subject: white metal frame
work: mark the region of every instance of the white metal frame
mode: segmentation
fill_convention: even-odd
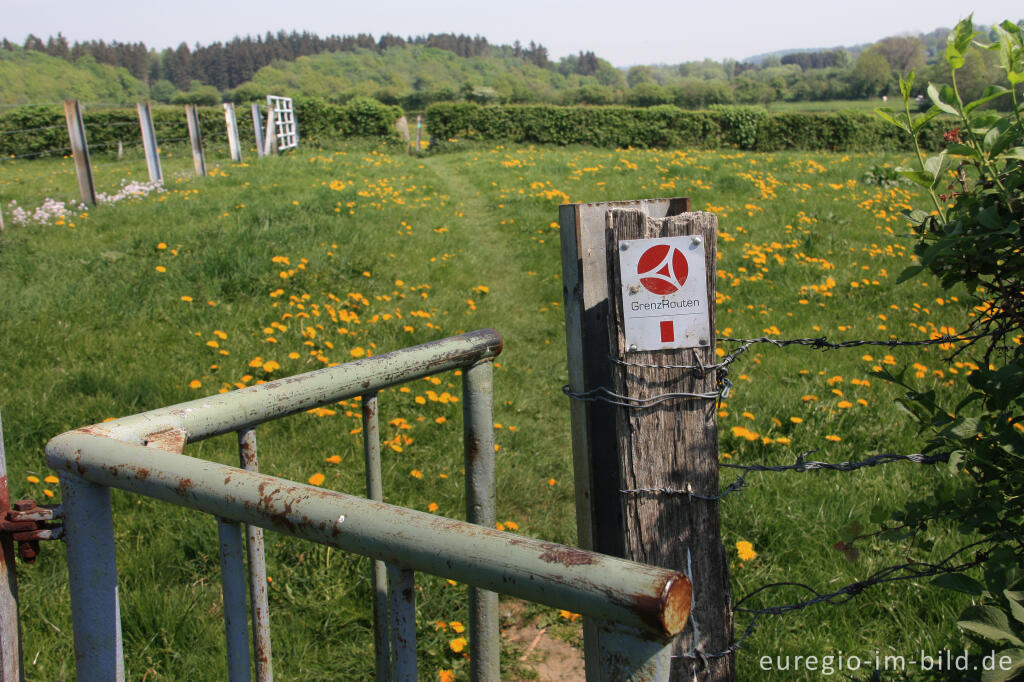
[[[298,147],[299,139],[297,125],[292,98],[267,95],[267,101],[268,107],[273,113],[272,117],[276,139],[277,148],[280,152],[286,149]],[[269,129],[266,134],[270,135],[271,131]]]

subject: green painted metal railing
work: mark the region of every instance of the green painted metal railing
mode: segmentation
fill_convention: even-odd
[[[690,584],[680,573],[495,530],[492,362],[501,349],[501,338],[492,330],[482,330],[342,365],[85,427],[56,437],[46,446],[47,462],[61,477],[78,680],[122,680],[124,675],[110,488],[118,488],[211,514],[218,518],[229,676],[230,680],[273,679],[262,535],[263,528],[374,558],[375,646],[378,679],[416,680],[414,589],[415,570],[451,578],[470,585],[470,670],[473,680],[499,679],[498,592],[574,611],[599,622],[599,650],[586,652],[601,680],[667,679],[670,659],[666,642],[684,627],[690,607]],[[462,369],[468,523],[382,503],[377,418],[378,390],[457,367]],[[368,500],[258,473],[255,428],[258,424],[355,396],[362,396]],[[185,444],[229,432],[238,433],[241,468],[231,467],[182,455]],[[247,552],[254,655],[250,657],[246,608],[245,556]],[[243,526],[248,552],[242,550]]]

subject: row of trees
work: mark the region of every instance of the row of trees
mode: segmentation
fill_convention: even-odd
[[[136,78],[152,85],[163,80],[183,91],[191,90],[193,80],[225,92],[250,80],[259,69],[276,61],[292,61],[300,57],[329,52],[351,52],[362,50],[378,53],[393,48],[420,45],[446,50],[462,57],[512,56],[543,68],[552,67],[546,47],[531,41],[527,47],[517,41],[512,45],[491,45],[485,37],[446,33],[404,38],[388,33],[376,39],[370,34],[320,37],[314,34],[281,31],[254,37],[237,37],[226,43],[216,42],[205,46],[197,44],[191,48],[185,43],[159,51],[148,48],[143,42],[131,43],[92,41],[69,43],[61,33],[44,40],[30,33],[22,47],[70,61],[89,55],[99,62],[125,68]],[[583,67],[596,70],[596,57],[588,52],[590,59]],[[4,37],[0,46],[9,51],[17,47]]]
[[[810,51],[753,59],[746,62],[706,60],[675,65],[637,66],[621,71],[589,50],[553,62],[542,44],[491,45],[484,37],[447,33],[405,38],[388,33],[378,38],[368,34],[320,37],[305,31],[237,37],[228,42],[153,51],[142,43],[68,42],[61,34],[44,40],[30,35],[22,48],[3,40],[2,48],[38,51],[72,62],[84,57],[125,69],[148,86],[150,97],[158,101],[212,104],[225,97],[240,101],[273,92],[318,96],[343,102],[354,96],[369,96],[416,111],[436,101],[460,100],[507,103],[545,102],[570,104],[653,106],[667,103],[694,110],[716,104],[764,104],[780,101],[852,100],[893,95],[898,75],[914,70],[922,76],[918,83],[943,82],[940,59],[948,30],[940,29],[917,37],[893,36],[862,48]],[[977,96],[999,68],[996,54],[986,51],[959,74],[960,85],[968,97]]]

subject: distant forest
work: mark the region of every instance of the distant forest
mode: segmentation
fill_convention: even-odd
[[[61,33],[44,39],[30,34],[21,46],[4,38],[0,43],[0,105],[22,104],[68,96],[130,102],[142,95],[159,102],[213,104],[222,100],[249,101],[271,94],[319,97],[339,103],[363,95],[416,111],[436,101],[466,100],[487,103],[623,104],[642,107],[669,104],[695,110],[714,105],[861,100],[897,94],[897,76],[916,70],[915,95],[922,94],[929,81],[942,84],[948,77],[940,62],[949,29],[937,29],[927,34],[891,36],[868,45],[815,50],[797,50],[754,57],[742,62],[709,60],[618,68],[589,50],[552,61],[545,46],[532,42],[497,45],[480,36],[444,33],[404,38],[390,33],[377,38],[368,34],[323,37],[307,32],[278,32],[189,47],[186,43],[159,51],[140,43],[92,41],[69,43]],[[978,97],[985,84],[998,80],[998,54],[978,48],[958,75],[958,84],[966,98]],[[95,82],[112,79],[101,69],[116,70],[121,94],[107,93]],[[979,26],[981,40],[989,37],[987,28]]]
[[[491,45],[485,37],[450,34],[434,34],[408,38],[387,34],[377,39],[368,34],[320,37],[315,34],[279,31],[255,37],[237,37],[226,43],[217,42],[204,46],[196,44],[192,49],[184,42],[174,49],[167,48],[161,52],[149,49],[143,42],[133,43],[94,41],[69,43],[61,33],[44,40],[30,34],[22,47],[71,61],[89,55],[98,62],[125,68],[137,79],[149,83],[166,80],[185,92],[196,79],[221,91],[234,88],[252,79],[259,70],[277,60],[286,61],[327,52],[383,51],[393,47],[420,45],[449,51],[460,57],[516,57],[542,68],[551,67],[546,48],[531,41],[527,47],[517,42],[512,45]],[[592,52],[581,53],[577,62],[583,76],[597,71],[597,58]],[[16,47],[4,37],[0,46],[9,52]]]

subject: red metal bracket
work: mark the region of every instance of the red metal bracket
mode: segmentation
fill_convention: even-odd
[[[14,541],[18,542],[18,556],[26,563],[33,563],[40,552],[39,541],[60,539],[63,534],[63,525],[46,523],[60,518],[62,509],[58,506],[39,506],[33,499],[23,499],[14,503],[12,508],[0,514],[0,533],[9,533]]]

